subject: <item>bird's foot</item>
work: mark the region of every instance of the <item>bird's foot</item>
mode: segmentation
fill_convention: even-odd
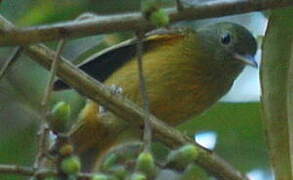
[[[112,85],[108,87],[112,95],[121,94],[122,94],[123,90],[121,87],[113,84],[114,85]],[[100,105],[99,107],[99,111],[100,115],[106,115],[108,113],[108,109],[104,106]]]

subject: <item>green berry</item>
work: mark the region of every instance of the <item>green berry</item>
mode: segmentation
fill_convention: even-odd
[[[189,163],[193,162],[197,158],[198,154],[197,148],[193,145],[186,145],[176,150],[171,152],[168,156],[167,165],[169,167],[171,167],[179,169],[185,168]]]
[[[73,146],[70,144],[66,144],[62,146],[59,150],[59,154],[63,156],[67,156],[72,154],[73,152]]]
[[[55,177],[52,176],[44,178],[44,180],[57,180],[57,178]]]
[[[149,19],[152,24],[158,27],[160,27],[168,25],[170,20],[168,15],[163,9],[159,9],[155,11],[150,14]]]
[[[193,180],[210,179],[208,177],[208,174],[201,168],[193,163],[190,163],[185,169],[181,175],[182,175],[180,179],[181,180],[186,180],[184,179]]]
[[[148,14],[155,10],[159,9],[162,3],[160,1],[156,0],[142,0],[141,6],[142,4],[142,10],[144,14]]]
[[[78,157],[76,156],[71,156],[64,158],[61,163],[61,166],[60,167],[63,172],[67,174],[78,174],[76,173],[80,172],[81,167],[81,163]]]
[[[65,103],[66,102],[58,102],[53,108],[49,116],[49,124],[52,131],[57,132],[63,132],[67,130],[68,126],[68,122],[70,119],[71,114],[71,110],[70,105]]]
[[[91,180],[118,180],[118,178],[114,177],[116,176],[101,174],[94,174],[96,175],[92,176]]]
[[[148,176],[149,177],[153,176],[155,172],[155,166],[154,159],[151,153],[147,152],[142,152],[144,153],[140,153],[137,159],[136,164],[136,170],[142,172]]]
[[[97,174],[95,175],[90,179],[93,180],[110,180],[107,178],[109,177],[103,174]]]
[[[120,179],[125,179],[125,176],[126,178],[129,174],[129,173],[125,167],[121,165],[114,165],[116,166],[112,166],[110,170],[109,168],[109,172]]]
[[[145,175],[140,173],[135,173],[131,175],[130,180],[147,180],[147,179]]]

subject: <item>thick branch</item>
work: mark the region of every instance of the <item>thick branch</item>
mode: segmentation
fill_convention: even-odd
[[[33,169],[34,168],[28,167],[22,167],[15,165],[0,165],[0,173],[3,174],[12,174],[26,176],[33,176],[35,173]]]
[[[46,169],[46,168],[39,170],[38,171],[33,168],[29,167],[20,166],[16,165],[10,165],[0,164],[0,174],[9,174],[25,176],[36,176],[40,178],[48,177],[52,176],[56,176],[58,175],[56,170],[50,169]],[[94,175],[90,174],[84,173],[80,173],[76,175],[80,179],[89,179]]]
[[[117,32],[126,31],[135,31],[143,29],[144,30],[149,30],[155,28],[150,23],[146,21],[140,13],[134,13],[132,14],[127,14],[97,17],[92,19],[88,19],[80,21],[70,21],[63,23],[16,29],[15,30],[7,29],[0,32],[0,46],[9,45],[22,45],[53,40],[58,40],[62,38],[67,38],[87,36],[96,34]],[[186,20],[191,20],[216,17],[258,11],[278,8],[292,6],[293,2],[292,0],[284,0],[280,1],[276,0],[239,0],[235,1],[217,1],[210,3],[206,3],[193,7],[184,8],[183,10],[178,12],[175,8],[168,10],[171,23]]]

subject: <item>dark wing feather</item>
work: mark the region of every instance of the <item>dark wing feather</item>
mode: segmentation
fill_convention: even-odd
[[[135,56],[136,52],[136,48],[134,47],[136,43],[134,39],[132,39],[124,42],[116,46],[108,48],[99,53],[95,54],[87,59],[82,63],[76,66],[78,67],[92,77],[102,82],[106,80],[110,75],[129,60]],[[56,90],[61,90],[70,89],[70,88],[65,82],[61,80],[54,81],[54,85],[53,89]]]
[[[106,80],[110,75],[127,62],[133,58],[136,54],[136,49],[137,39],[131,39],[121,43],[117,45],[106,49],[90,57],[82,63],[77,66],[89,75],[102,82]],[[148,36],[143,42],[144,53],[150,50],[152,46],[152,42],[164,41],[164,40],[176,37],[181,35],[177,30],[167,31],[166,29],[161,31],[156,31],[153,33],[151,32]],[[54,81],[54,90],[64,90],[70,88],[66,83],[61,80]]]

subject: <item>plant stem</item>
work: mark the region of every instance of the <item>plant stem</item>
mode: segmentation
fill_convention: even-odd
[[[24,28],[14,29],[14,30],[3,28],[0,34],[0,46],[9,45],[22,45],[55,40],[66,38],[80,37],[105,33],[109,33],[127,31],[138,31],[142,30],[145,31],[156,28],[145,19],[141,13],[132,13],[130,14],[124,14],[104,16],[100,16],[90,19],[86,19],[78,21],[74,20],[62,23],[58,23],[50,25],[44,25]],[[284,0],[280,1],[276,0],[236,0],[234,1],[216,1],[212,3],[202,3],[195,6],[185,8],[181,11],[177,11],[177,8],[168,9],[167,11],[169,15],[171,23],[188,20],[192,20],[216,17],[239,14],[256,11],[260,11],[285,7],[293,6],[293,0]]]

